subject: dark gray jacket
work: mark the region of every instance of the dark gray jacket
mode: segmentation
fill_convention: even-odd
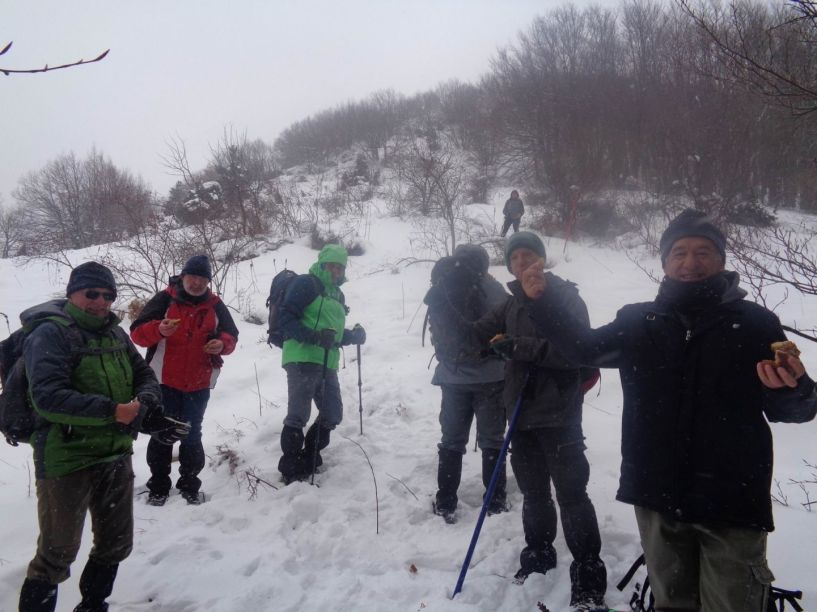
[[[497,382],[503,380],[505,375],[505,366],[503,360],[492,354],[483,353],[480,357],[475,355],[474,361],[460,361],[454,362],[443,359],[438,362],[431,382],[435,385],[452,384],[467,384]],[[489,311],[504,304],[510,297],[499,282],[487,273],[483,278],[480,287],[486,310]],[[471,334],[470,330],[461,330],[465,342]]]
[[[530,301],[524,294],[518,281],[513,281],[508,284],[512,294],[503,304],[475,323],[473,328],[480,341],[486,344],[496,334],[505,334],[514,340],[511,359],[505,362],[505,377],[504,402],[509,420],[520,395],[524,392],[521,411],[516,427],[523,430],[545,427],[562,427],[581,421],[583,397],[581,372],[575,363],[570,361],[543,336],[537,332],[528,310]],[[551,273],[547,273],[548,283],[570,306],[571,311],[588,324],[589,319],[586,307],[574,284],[566,281]],[[529,372],[530,380],[525,387],[525,380]]]

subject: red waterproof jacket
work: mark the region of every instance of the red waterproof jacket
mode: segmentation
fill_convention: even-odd
[[[187,295],[183,290],[180,280],[174,276],[167,289],[154,295],[130,327],[131,337],[136,344],[148,348],[146,359],[155,373],[160,383],[183,392],[190,392],[214,387],[223,361],[220,356],[232,353],[237,343],[238,331],[227,308],[218,296],[208,290],[203,296],[195,297]],[[165,318],[180,319],[177,332],[165,338],[159,332],[159,324]],[[204,352],[203,347],[210,339],[220,339],[224,345],[221,355],[211,355]]]

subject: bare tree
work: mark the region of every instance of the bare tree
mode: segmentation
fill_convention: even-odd
[[[746,0],[732,0],[726,6],[695,4],[689,0],[675,0],[682,9],[714,45],[718,60],[726,67],[728,77],[764,95],[801,116],[817,111],[817,4],[812,0],[788,0],[784,6],[772,12],[765,6]]]
[[[20,207],[10,209],[2,207],[2,200],[0,200],[0,258],[8,258],[18,254],[24,254],[24,236],[24,231],[25,223],[24,212]]]
[[[19,206],[26,210],[26,242],[33,254],[64,249],[73,249],[117,240],[139,229],[150,214],[155,204],[153,194],[141,180],[118,168],[101,153],[93,150],[86,159],[80,160],[72,153],[60,156],[38,171],[30,173],[21,179],[13,195]]]

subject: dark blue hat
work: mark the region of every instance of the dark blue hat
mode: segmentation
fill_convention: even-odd
[[[714,225],[710,216],[704,212],[691,208],[683,211],[670,222],[661,237],[659,243],[662,265],[666,262],[673,245],[678,239],[689,237],[701,237],[709,239],[714,245],[725,261],[726,237],[718,227]]]
[[[212,273],[209,258],[205,255],[194,255],[188,259],[182,270],[181,275],[188,274],[204,277],[212,281]]]
[[[101,288],[107,289],[116,295],[116,286],[113,274],[107,267],[94,261],[89,261],[78,266],[72,269],[66,289],[66,295],[69,296],[73,293],[82,289]]]

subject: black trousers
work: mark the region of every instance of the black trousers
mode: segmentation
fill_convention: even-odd
[[[514,229],[514,233],[518,232],[520,224],[521,218],[514,219],[509,217],[505,217],[502,229],[500,235],[504,237],[512,224]]]
[[[556,512],[551,493],[551,480],[555,489],[565,540],[575,560],[580,561],[597,558],[602,547],[595,511],[586,489],[589,478],[589,464],[584,453],[586,448],[580,424],[573,426],[558,428],[541,428],[530,430],[515,430],[511,443],[511,465],[516,479],[523,496],[523,525],[528,552],[535,555],[556,556],[552,546],[556,533],[557,521]]]

